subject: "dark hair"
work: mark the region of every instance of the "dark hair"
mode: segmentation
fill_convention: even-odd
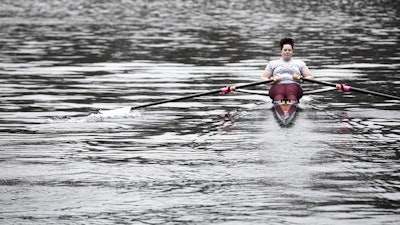
[[[283,37],[280,41],[280,46],[282,51],[283,46],[286,44],[290,44],[292,47],[293,50],[294,46],[294,40],[292,38],[285,37],[284,39]]]

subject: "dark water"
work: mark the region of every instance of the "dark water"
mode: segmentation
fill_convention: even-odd
[[[283,35],[296,37],[295,56],[306,61],[317,79],[345,83],[358,87],[400,96],[399,5],[396,1],[305,1],[239,0],[106,1],[67,0],[45,1],[2,0],[0,4],[0,150],[0,224],[369,224],[398,224],[400,220],[400,152],[400,102],[359,93],[343,94],[335,91],[304,97],[297,118],[290,128],[281,127],[273,116],[272,105],[266,97],[246,94],[213,95],[126,112],[123,108],[220,88],[232,84],[243,84],[258,81],[267,61],[279,57],[277,42]],[[99,109],[119,109],[111,114],[102,115],[91,114]],[[305,89],[317,89],[319,85],[306,85]],[[266,89],[260,85],[252,89]]]

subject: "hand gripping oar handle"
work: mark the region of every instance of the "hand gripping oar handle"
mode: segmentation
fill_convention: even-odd
[[[244,88],[252,86],[260,85],[261,84],[265,84],[269,83],[273,81],[272,79],[268,80],[265,80],[237,86],[230,86],[219,89],[194,94],[176,98],[164,100],[159,101],[142,105],[131,107],[131,110],[133,110],[162,104],[170,102],[174,102],[192,98],[208,95],[220,93],[220,92],[226,94],[226,93],[235,91],[237,89]]]
[[[379,96],[393,99],[400,100],[400,97],[383,93],[381,93],[364,89],[357,88],[348,86],[343,84],[337,84],[324,81],[314,80],[316,79],[300,78],[304,81],[308,81],[307,82],[320,84],[330,86],[335,87],[339,90],[341,90],[345,92],[354,91],[362,93],[364,93]]]

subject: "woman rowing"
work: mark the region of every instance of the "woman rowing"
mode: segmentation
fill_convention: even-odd
[[[274,79],[274,83],[270,89],[269,94],[271,98],[274,102],[278,102],[286,100],[294,102],[298,102],[303,95],[303,91],[300,84],[301,80],[300,78],[303,77],[310,79],[314,78],[312,74],[306,65],[303,61],[299,60],[292,59],[293,54],[294,40],[291,38],[284,38],[280,40],[281,56],[283,57],[280,59],[270,61],[267,65],[262,75],[262,79]]]

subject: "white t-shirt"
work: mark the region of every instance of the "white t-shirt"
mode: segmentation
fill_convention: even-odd
[[[266,70],[271,72],[272,74],[272,78],[279,77],[283,78],[282,79],[280,83],[285,84],[293,83],[297,83],[297,82],[293,80],[293,75],[301,75],[304,70],[308,69],[308,68],[304,62],[300,60],[296,60],[292,59],[288,61],[286,61],[282,59],[276,59],[278,60],[273,60],[268,63],[265,69]]]

